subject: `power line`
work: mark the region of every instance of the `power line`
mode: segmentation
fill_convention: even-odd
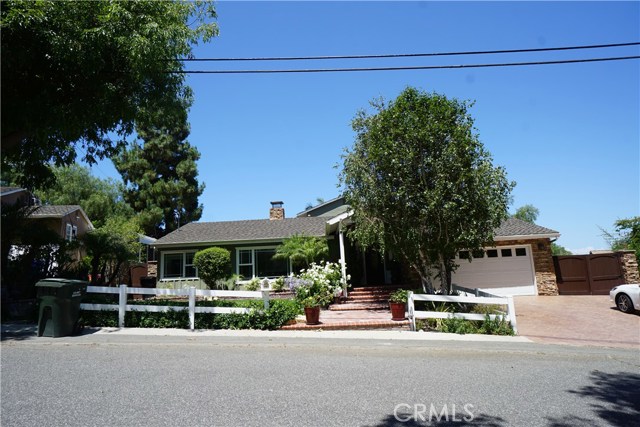
[[[284,73],[310,73],[333,72],[353,72],[376,71],[420,70],[448,69],[482,68],[544,65],[599,62],[629,60],[636,59],[640,59],[640,56],[624,56],[622,57],[613,57],[565,60],[527,62],[501,63],[475,64],[445,65],[417,66],[381,67],[351,68],[335,68],[313,69],[289,69],[257,70],[181,70],[171,71],[167,73],[188,74],[261,74]]]
[[[447,52],[425,53],[395,54],[359,55],[316,56],[286,57],[261,57],[217,58],[189,58],[179,59],[179,61],[186,62],[213,62],[236,61],[280,61],[303,60],[321,60],[344,59],[366,59],[389,58],[420,57],[453,56],[499,54],[560,51],[622,47],[640,45],[640,42],[629,42],[627,43],[621,43],[590,45],[570,46],[543,48],[478,51]]]

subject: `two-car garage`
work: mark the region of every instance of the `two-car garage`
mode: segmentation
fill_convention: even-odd
[[[533,258],[530,245],[515,245],[513,246],[502,246],[487,248],[481,253],[473,254],[471,263],[466,259],[469,253],[462,251],[456,256],[456,262],[459,266],[452,278],[453,283],[463,287],[478,288],[497,295],[537,295]]]

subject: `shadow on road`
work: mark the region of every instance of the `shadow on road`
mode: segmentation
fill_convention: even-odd
[[[413,414],[403,414],[399,413],[397,417],[393,414],[388,415],[378,423],[370,427],[416,427],[435,426],[439,427],[468,426],[499,427],[506,427],[509,425],[506,420],[501,418],[482,414],[474,415],[472,418],[467,415],[466,420],[461,413],[454,417],[450,413],[448,417],[441,417],[439,421],[436,415],[429,417],[428,413],[422,418],[413,416]]]
[[[640,375],[629,372],[619,372],[615,374],[593,371],[590,376],[592,383],[577,390],[568,390],[569,393],[596,400],[591,406],[599,418],[612,425],[631,425],[640,419]],[[566,427],[578,425],[590,425],[590,420],[565,417],[560,419],[548,418],[551,427]]]

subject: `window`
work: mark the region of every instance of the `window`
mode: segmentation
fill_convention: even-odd
[[[167,253],[163,254],[163,271],[162,278],[198,277],[197,270],[193,264],[193,259],[196,252],[188,252],[184,253]]]
[[[497,258],[498,256],[498,251],[495,249],[490,249],[486,251],[486,253],[488,258]]]
[[[67,223],[66,225],[65,236],[65,240],[70,241],[76,240],[77,236],[77,230],[78,232],[77,226]]]
[[[512,250],[509,248],[505,249],[501,249],[501,256],[504,257],[511,257],[512,255]]]
[[[245,279],[250,279],[254,277],[273,277],[286,276],[289,272],[289,263],[285,260],[273,260],[276,250],[275,248],[253,248],[249,249],[237,249],[237,273]]]
[[[253,250],[249,249],[250,250],[238,250],[238,274],[244,278],[248,279],[253,277]]]
[[[460,251],[459,254],[459,259],[469,259],[469,251]]]
[[[520,256],[525,256],[527,255],[526,250],[526,248],[516,248],[515,250],[515,254],[518,258]]]

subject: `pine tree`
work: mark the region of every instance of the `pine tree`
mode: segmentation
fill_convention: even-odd
[[[199,184],[197,178],[198,173],[196,163],[200,156],[199,151],[186,140],[190,133],[185,107],[182,115],[169,115],[160,110],[148,115],[148,119],[143,123],[139,123],[136,129],[138,137],[130,146],[121,150],[113,160],[126,186],[125,199],[139,215],[139,221],[146,235],[161,237],[189,222],[198,220],[202,214],[202,205],[197,202],[204,189],[204,184]]]

